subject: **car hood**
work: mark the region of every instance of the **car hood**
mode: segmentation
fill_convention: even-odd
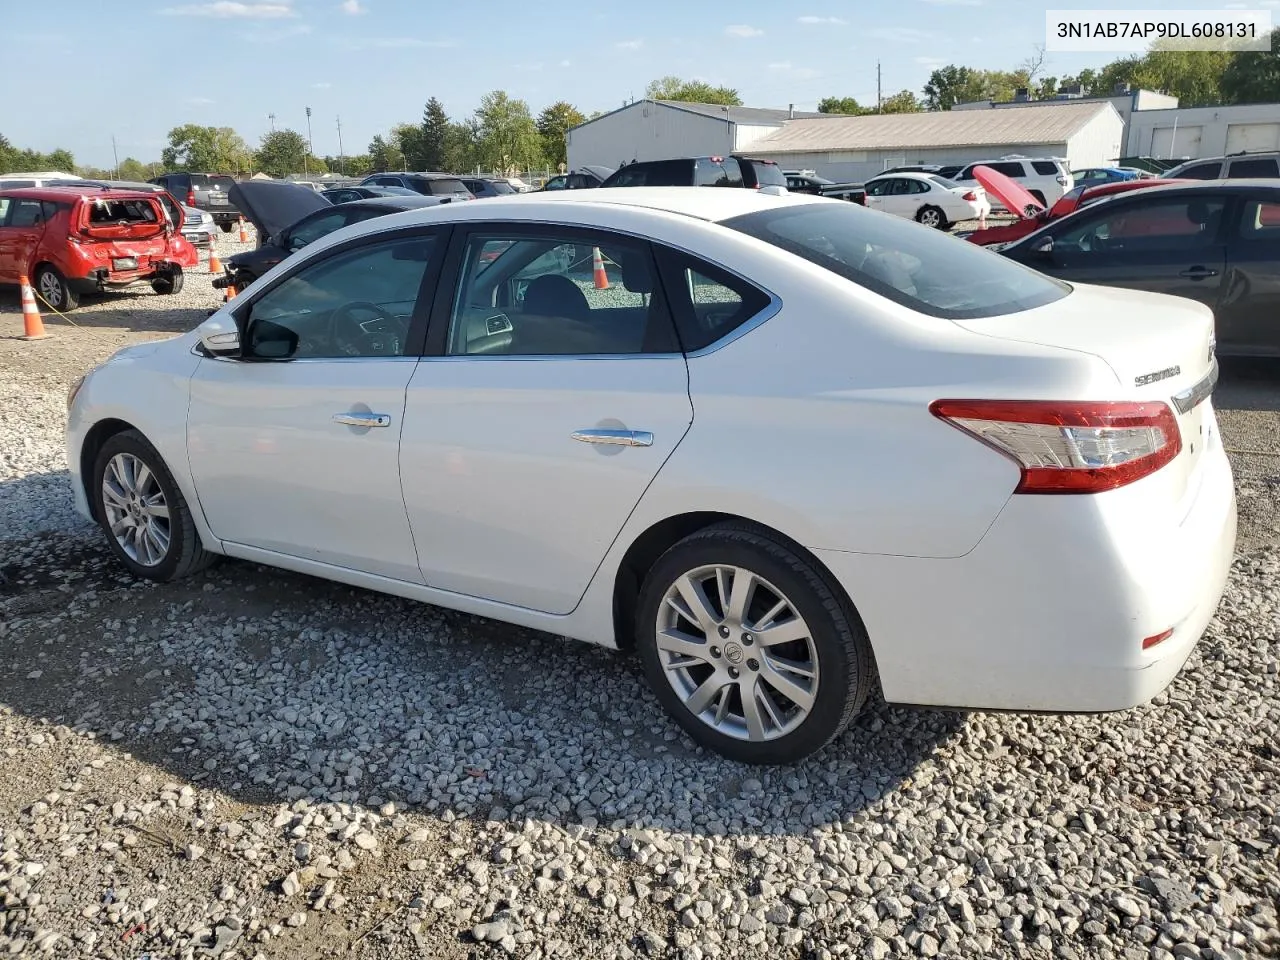
[[[1012,179],[989,167],[980,164],[973,169],[973,176],[987,191],[997,197],[1008,211],[1020,217],[1028,219],[1038,216],[1045,210],[1044,205],[1035,199],[1029,191]]]
[[[273,237],[311,212],[331,205],[329,201],[310,188],[296,184],[274,181],[247,181],[234,184],[229,191],[229,199],[253,224],[261,236],[268,235]]]

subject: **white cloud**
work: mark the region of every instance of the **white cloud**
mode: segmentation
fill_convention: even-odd
[[[311,33],[313,28],[306,24],[300,24],[288,28],[272,30],[258,30],[244,34],[244,39],[248,42],[256,44],[272,44],[293,37],[306,35]]]
[[[927,56],[916,56],[913,59],[916,64],[932,67],[942,66],[946,61],[943,59]]]
[[[772,73],[800,80],[811,79],[818,76],[818,71],[812,68],[804,67],[796,67],[789,61],[767,63],[767,69]]]
[[[312,88],[320,90],[330,89],[332,87],[332,83],[328,82],[319,82],[312,84]]]
[[[891,42],[906,43],[917,43],[929,37],[928,33],[914,28],[894,27],[887,28],[877,28],[868,32],[870,37]]]
[[[361,4],[359,0],[342,0],[341,8],[345,14],[352,15],[360,15],[368,12],[366,7]]]
[[[634,39],[615,43],[615,48],[627,50],[639,50],[643,45],[644,41],[641,39]]]
[[[936,5],[957,6],[967,6],[972,7],[981,6],[985,0],[922,0],[924,2]]]
[[[560,61],[559,67],[566,68],[571,67],[571,61],[565,59],[565,60]]]
[[[449,48],[458,46],[458,42],[454,40],[424,40],[412,37],[386,37],[384,38],[374,38],[358,39],[351,41],[349,45],[355,49],[365,49],[370,48],[385,49]]]
[[[846,25],[848,21],[838,17],[830,16],[805,15],[799,17],[797,22],[808,25]]]
[[[187,5],[162,9],[161,13],[168,15],[209,17],[228,19],[277,19],[293,17],[297,15],[288,3],[245,3],[234,0],[217,0],[217,2]]]
[[[191,97],[193,98],[188,98],[186,102],[193,105],[210,105],[215,103],[215,100],[205,97]]]
[[[724,31],[726,35],[739,38],[749,38],[763,35],[764,31],[753,26],[742,24],[728,25]]]

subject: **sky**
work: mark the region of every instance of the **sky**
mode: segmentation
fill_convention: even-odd
[[[133,0],[128,16],[102,16],[100,0],[47,0],[47,4],[12,4],[5,12],[7,90],[24,95],[0,102],[0,130],[14,145],[46,151],[65,146],[82,165],[111,166],[113,134],[120,159],[157,160],[171,128],[185,123],[233,127],[253,148],[273,124],[307,133],[306,106],[312,107],[311,134],[316,155],[339,154],[338,118],[344,154],[364,153],[371,138],[399,122],[419,120],[425,100],[436,95],[455,120],[470,115],[486,92],[502,88],[537,111],[562,98],[588,113],[642,98],[648,81],[669,74],[735,87],[747,106],[811,109],[826,95],[853,96],[862,104],[875,104],[877,60],[885,96],[906,88],[918,94],[934,68],[949,63],[988,69],[1013,69],[1045,41],[1045,9],[1110,9],[1106,0],[898,0],[690,3],[685,0],[544,5],[510,0],[447,4],[432,0]],[[1214,3],[1207,0],[1123,0],[1126,10],[1271,8],[1280,20],[1280,0]],[[1111,61],[1117,54],[1049,54],[1041,75],[1062,76]]]

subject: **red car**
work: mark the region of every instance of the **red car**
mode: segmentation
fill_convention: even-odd
[[[1029,194],[1024,194],[1020,185],[996,171],[981,167],[975,169],[975,174],[988,191],[996,195],[1007,209],[1012,211],[1023,210],[1024,216],[1019,220],[957,235],[975,244],[986,246],[1009,244],[1031,234],[1045,225],[1111,195],[1184,181],[1180,180],[1149,178],[1113,182],[1091,186],[1081,185],[1064,194],[1051,208],[1047,209]]]
[[[27,275],[44,305],[60,311],[76,307],[82,294],[146,283],[160,294],[175,294],[183,288],[183,268],[198,264],[198,252],[181,234],[181,223],[173,225],[156,194],[122,189],[68,185],[53,187],[0,190],[0,284],[16,284]]]

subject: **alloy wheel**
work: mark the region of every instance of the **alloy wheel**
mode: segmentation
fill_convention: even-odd
[[[939,226],[941,218],[937,211],[929,209],[921,212],[919,216],[919,222],[925,226],[935,228]]]
[[[62,304],[62,293],[61,284],[57,276],[46,269],[40,276],[38,281],[39,293],[48,306],[58,310]]]
[[[156,476],[140,458],[128,453],[118,453],[108,463],[102,480],[102,503],[111,534],[125,554],[140,565],[150,567],[160,564],[169,552],[171,540],[170,514],[164,493]]]
[[[664,594],[655,625],[658,658],[665,678],[689,712],[717,732],[739,740],[758,742],[773,740],[793,732],[806,720],[815,705],[819,680],[819,660],[810,629],[790,598],[763,578],[742,566],[712,565],[692,569],[676,579]]]

